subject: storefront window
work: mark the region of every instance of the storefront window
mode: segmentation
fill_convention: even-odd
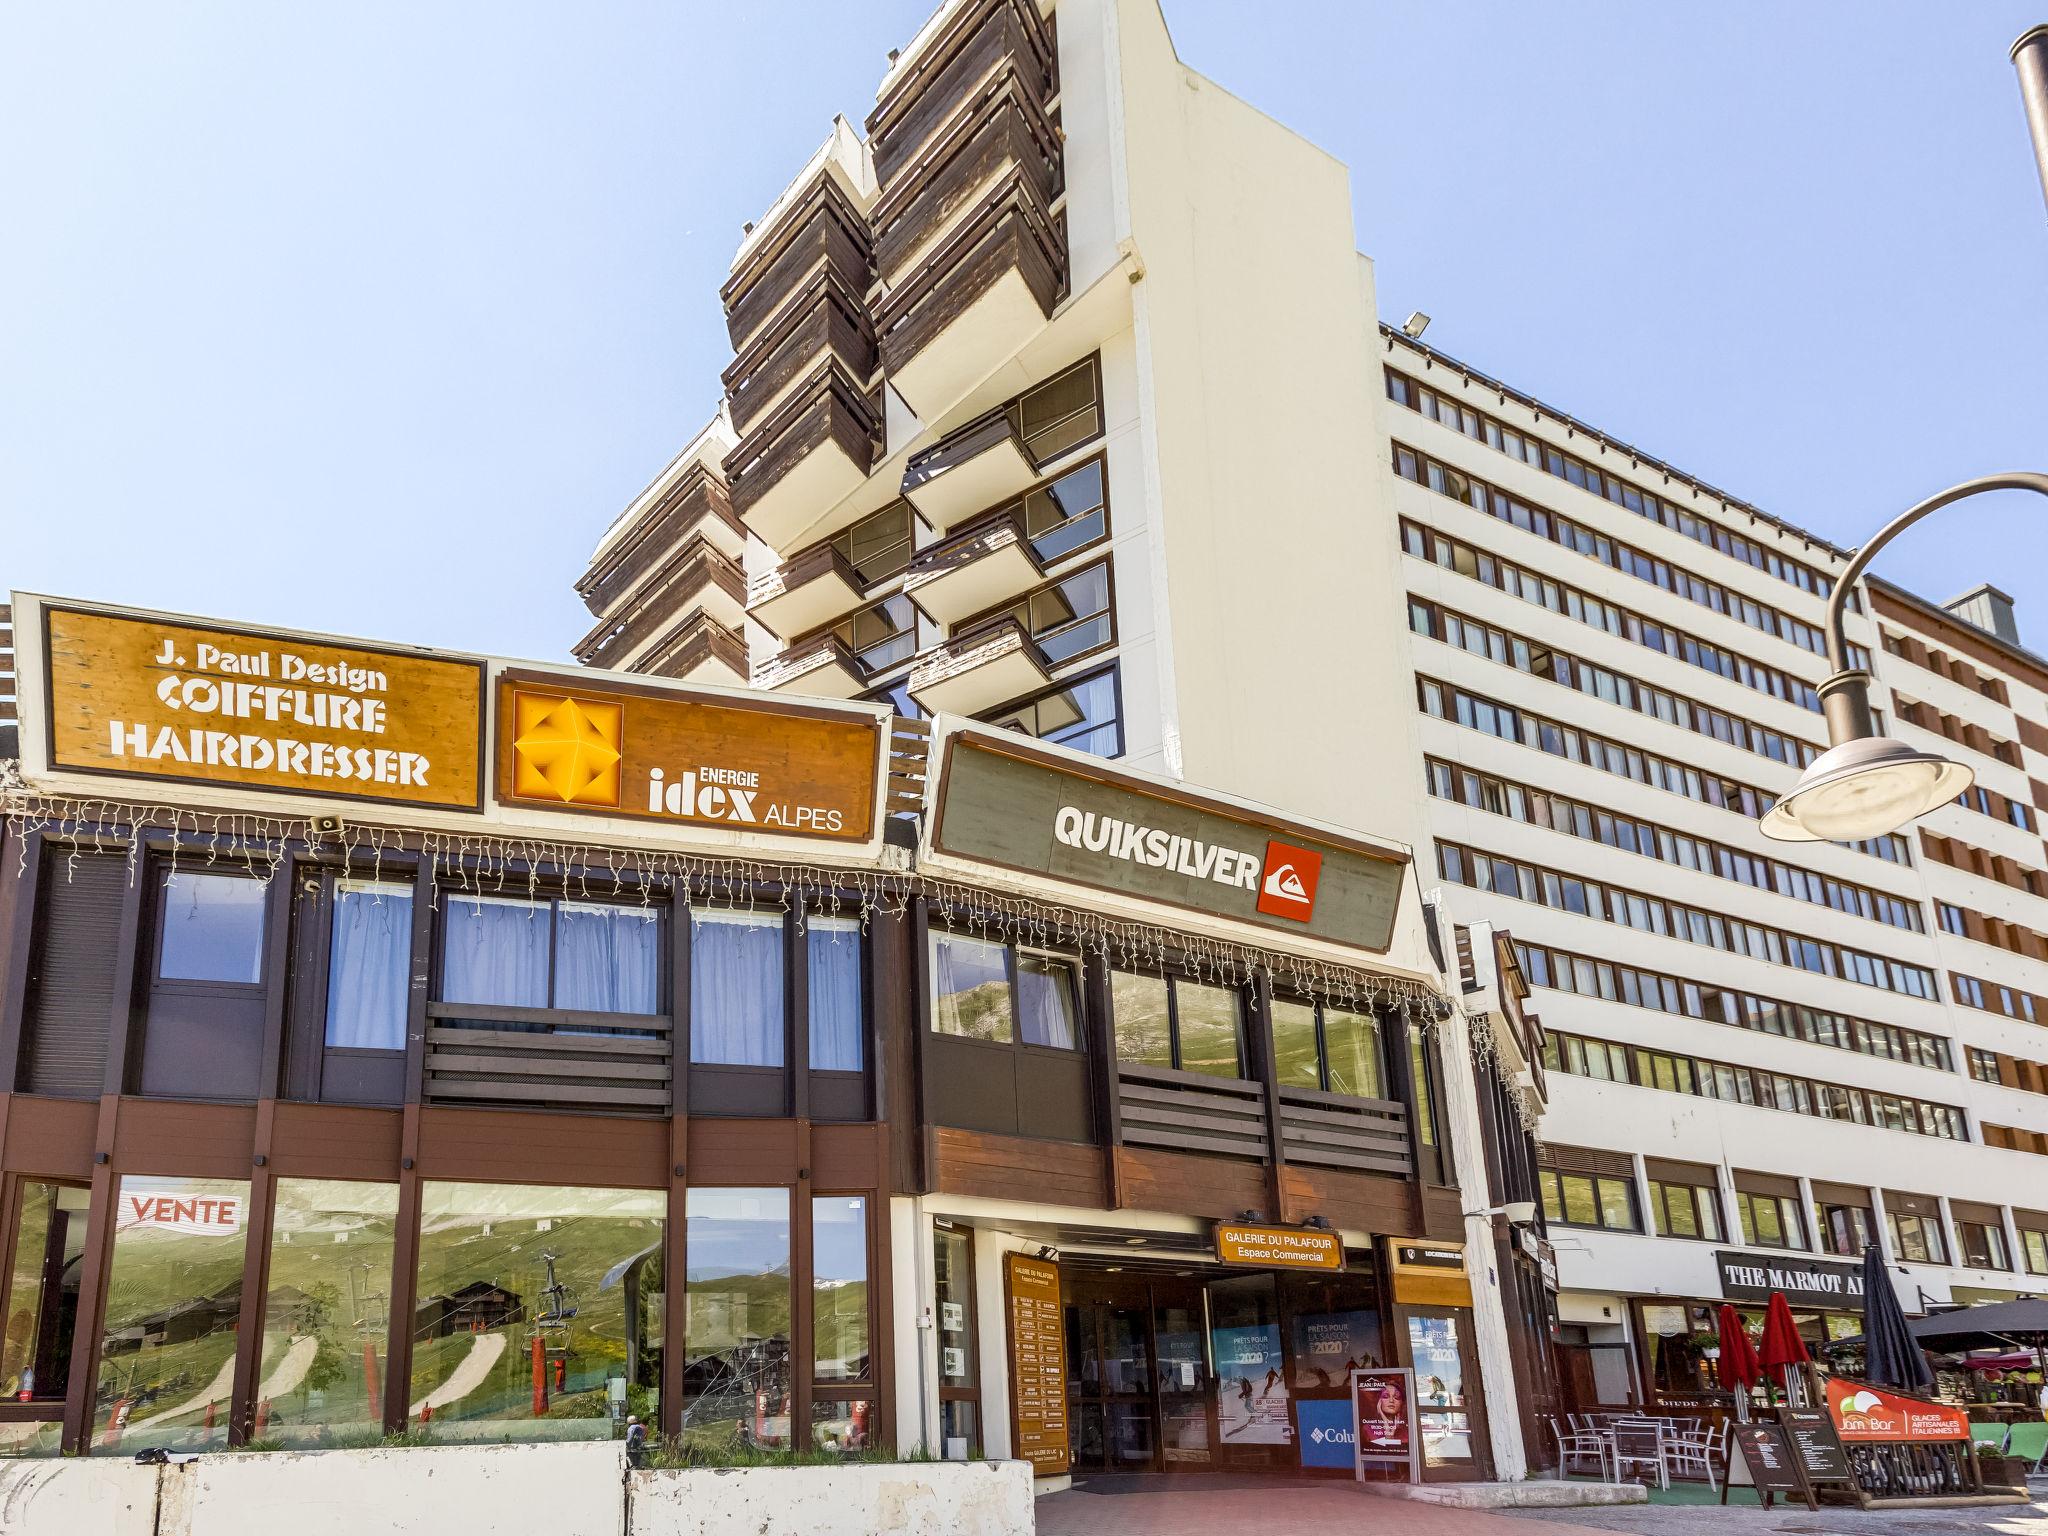
[[[1217,1415],[1220,1445],[1225,1448],[1292,1445],[1293,1436],[1274,1275],[1253,1274],[1213,1282],[1208,1286],[1212,1344],[1218,1387]]]
[[[860,925],[858,919],[812,915],[807,920],[809,1061],[812,1070],[859,1072],[864,1060],[862,1021],[862,966]]]
[[[1429,1467],[1470,1463],[1474,1457],[1473,1434],[1463,1378],[1463,1366],[1456,1318],[1449,1316],[1411,1314],[1406,1322],[1424,1461]]]
[[[163,890],[162,940],[157,975],[162,979],[252,985],[261,981],[266,885],[245,877],[179,871],[166,875]]]
[[[1110,975],[1118,1059],[1133,1065],[1186,1071],[1227,1078],[1242,1077],[1241,1000],[1236,990],[1203,985],[1186,979],[1115,970]],[[1309,1064],[1314,1067],[1314,1039],[1309,1040]]]
[[[325,1041],[329,1048],[403,1050],[407,1007],[412,925],[412,887],[392,882],[337,880],[334,885],[329,960]]]
[[[1271,1006],[1276,1075],[1281,1084],[1358,1097],[1381,1098],[1383,1094],[1378,1022],[1370,1016],[1321,1004],[1274,999]]]
[[[817,1196],[812,1202],[814,1381],[868,1381],[870,1372],[870,1324],[868,1270],[867,1200],[859,1196]]]
[[[187,1450],[218,1449],[226,1444],[235,1365],[245,1249],[247,1182],[130,1175],[120,1181],[96,1396],[94,1450],[119,1451],[141,1445]]]
[[[662,909],[645,905],[449,894],[442,934],[441,1001],[458,1004],[642,1015],[661,1013]]]
[[[703,1447],[782,1446],[789,1444],[791,1404],[791,1209],[788,1189],[760,1188],[691,1189],[687,1193],[686,1348],[681,1422],[684,1441]]]
[[[693,1063],[781,1068],[786,1056],[782,915],[698,908],[691,915],[690,986],[690,1058]]]
[[[650,1420],[658,1409],[665,1197],[656,1191],[431,1182],[423,1186],[409,1419],[432,1427],[437,1437],[474,1440],[602,1439],[611,1437],[629,1412]]]
[[[19,1183],[19,1213],[6,1265],[7,1283],[4,1334],[0,1334],[0,1395],[8,1402],[62,1402],[68,1389],[71,1351],[89,1203],[88,1189],[27,1179]]]
[[[381,1437],[397,1191],[396,1185],[282,1178],[276,1186],[264,1320],[262,1376],[257,1391],[253,1427],[256,1438],[310,1446]]]
[[[977,1375],[974,1354],[974,1301],[972,1291],[971,1231],[936,1225],[933,1230],[933,1255],[940,1410],[940,1444],[933,1449],[945,1459],[965,1459],[979,1448]],[[1069,1368],[1075,1368],[1075,1358],[1069,1353]]]

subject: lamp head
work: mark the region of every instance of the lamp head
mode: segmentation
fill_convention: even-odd
[[[1776,840],[1850,842],[1885,835],[1960,795],[1975,779],[1970,767],[1884,737],[1864,736],[1842,742],[1817,758],[1788,793],[1758,823],[1764,834]]]

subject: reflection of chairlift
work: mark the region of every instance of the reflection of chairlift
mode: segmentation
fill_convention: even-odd
[[[542,1329],[566,1328],[569,1320],[576,1316],[577,1308],[565,1304],[577,1294],[558,1280],[555,1267],[559,1255],[552,1251],[544,1250],[541,1256],[546,1268],[548,1282],[542,1292],[548,1303],[537,1316],[536,1325]]]

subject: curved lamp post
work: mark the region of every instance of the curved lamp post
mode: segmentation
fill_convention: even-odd
[[[1870,673],[1848,666],[1844,618],[1848,597],[1874,556],[1902,531],[1953,502],[1994,490],[2030,490],[2048,496],[2048,473],[2015,472],[1972,479],[1920,502],[1890,522],[1856,552],[1831,589],[1824,628],[1831,676],[1818,688],[1831,746],[1807,768],[1798,781],[1758,823],[1764,835],[1784,841],[1855,841],[1887,834],[1961,794],[1975,779],[1970,767],[1877,734],[1869,704]]]

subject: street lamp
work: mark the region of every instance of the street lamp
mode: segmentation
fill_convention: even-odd
[[[1827,658],[1833,674],[1818,689],[1831,746],[1803,772],[1798,782],[1758,823],[1765,836],[1784,841],[1855,841],[1884,835],[1955,798],[1973,783],[1974,772],[1967,766],[1878,735],[1869,706],[1870,674],[1848,666],[1844,619],[1848,596],[1875,555],[1903,530],[1952,503],[1993,490],[2031,490],[2048,496],[2048,473],[2015,472],[1972,479],[1921,502],[1891,521],[1857,551],[1833,584],[1825,619]]]
[[[2043,184],[2044,195],[2048,195],[2048,23],[2030,29],[2013,44],[2011,55],[2017,71],[2038,167]]]

